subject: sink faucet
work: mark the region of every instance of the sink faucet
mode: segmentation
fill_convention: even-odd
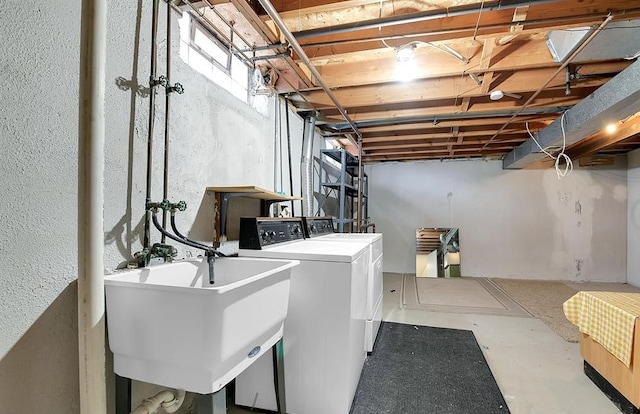
[[[207,250],[205,254],[207,261],[209,269],[209,284],[213,285],[215,283],[214,270],[215,256],[217,252],[215,250],[211,249],[212,250]]]
[[[175,221],[175,214],[176,210],[184,211],[186,208],[186,204],[183,200],[178,203],[171,203],[167,200],[163,200],[163,203],[153,203],[147,206],[153,212],[152,220],[155,227],[165,236],[173,240],[191,247],[193,247],[204,250],[209,270],[209,284],[213,285],[215,282],[214,269],[215,257],[220,256],[224,257],[225,255],[212,246],[208,246],[198,242],[189,239],[178,231]],[[171,226],[175,234],[172,234],[163,228],[158,221],[157,216],[158,208],[169,209],[171,213]]]

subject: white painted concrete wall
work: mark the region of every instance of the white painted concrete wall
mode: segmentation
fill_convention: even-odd
[[[377,230],[384,233],[385,271],[414,273],[415,269],[415,229],[419,227],[459,227],[463,276],[567,280],[585,280],[622,282],[626,280],[627,179],[624,165],[617,169],[577,170],[560,182],[553,170],[504,171],[499,161],[460,161],[375,164],[369,167],[370,193],[370,211]]]
[[[627,283],[640,287],[640,255],[637,253],[640,252],[640,150],[636,150],[628,154],[628,174],[627,178],[628,184],[628,219],[627,242]]]
[[[0,413],[5,414],[40,413],[79,414],[77,330],[77,201],[78,87],[80,28],[80,2],[53,1],[37,5],[11,0],[0,7],[0,95],[3,103],[0,107],[0,183],[0,379]],[[274,99],[268,116],[263,116],[189,68],[178,57],[178,21],[174,19],[173,43],[174,59],[171,81],[183,83],[186,93],[174,96],[170,119],[170,164],[169,199],[187,201],[188,211],[179,214],[178,224],[182,231],[197,240],[212,241],[212,200],[205,192],[206,186],[248,184],[274,189]],[[108,38],[106,86],[105,204],[104,208],[105,272],[125,263],[142,245],[149,101],[145,94],[149,76],[150,1],[108,1]],[[153,200],[162,199],[162,136],[164,93],[158,94],[153,176]],[[299,194],[299,170],[303,121],[291,114],[295,194]],[[164,74],[164,6],[159,25],[160,49],[159,74]],[[154,229],[152,242],[161,239]],[[179,248],[179,257],[187,254],[186,249]],[[284,182],[289,183],[286,165]]]
[[[38,5],[9,0],[0,7],[0,93],[0,160],[0,215],[2,223],[0,227],[0,413],[9,414],[31,412],[78,413],[77,295],[76,291],[77,267],[77,177],[79,38],[80,8],[75,4],[59,1]]]

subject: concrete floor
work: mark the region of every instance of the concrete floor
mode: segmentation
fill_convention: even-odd
[[[481,315],[401,309],[401,274],[385,274],[383,320],[393,322],[440,327],[473,330],[512,414],[581,414],[585,413],[616,414],[621,413],[583,373],[583,361],[579,353],[579,344],[567,342],[536,318],[526,317]],[[230,406],[228,412],[234,414],[256,412]]]

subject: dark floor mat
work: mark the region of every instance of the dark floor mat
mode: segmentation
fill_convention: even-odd
[[[477,414],[510,413],[472,331],[440,328],[384,322],[382,323],[373,354],[366,360],[351,410],[351,414]]]

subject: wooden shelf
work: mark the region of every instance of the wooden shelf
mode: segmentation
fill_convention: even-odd
[[[256,186],[218,186],[214,187],[207,187],[207,191],[218,193],[242,193],[242,197],[252,198],[264,200],[276,201],[287,201],[302,200],[302,198],[280,194],[272,191],[266,190]]]
[[[220,207],[215,209],[215,224],[216,234],[213,239],[218,242],[227,241],[227,213],[229,200],[240,197],[245,198],[257,199],[261,200],[260,216],[264,216],[268,214],[269,207],[272,203],[301,200],[303,198],[281,194],[255,186],[244,185],[246,186],[217,186],[207,187],[206,191],[215,194],[216,205]]]

